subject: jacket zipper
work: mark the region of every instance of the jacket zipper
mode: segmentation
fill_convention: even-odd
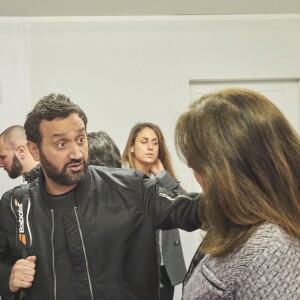
[[[88,279],[91,296],[91,298],[92,300],[94,299],[92,287],[90,276],[89,267],[87,259],[86,251],[84,243],[83,238],[81,227],[80,225],[78,216],[77,211],[77,207],[74,207],[74,210],[79,231],[82,245],[84,253],[85,263],[86,261],[86,267]]]
[[[54,213],[53,209],[51,209],[52,221],[52,225],[51,238],[52,254],[52,266],[54,282],[53,290],[54,294],[54,299],[56,300],[56,277],[55,264],[55,260],[54,243]]]

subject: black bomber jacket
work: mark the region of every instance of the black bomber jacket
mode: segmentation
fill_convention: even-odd
[[[64,218],[65,231],[67,236],[72,265],[66,263],[65,268],[73,268],[77,300],[159,300],[159,268],[157,258],[156,235],[156,229],[170,229],[179,228],[189,231],[199,228],[200,223],[197,212],[200,197],[195,194],[186,194],[178,195],[174,192],[168,192],[160,187],[155,181],[148,178],[138,171],[130,169],[114,169],[90,166],[84,180],[76,188],[76,205],[65,211]],[[58,300],[67,299],[56,294],[56,281],[64,274],[55,274],[54,254],[51,236],[53,229],[52,214],[42,198],[44,177],[41,169],[39,179],[29,185],[29,192],[28,221],[25,225],[31,233],[32,244],[27,255],[37,255],[36,272],[32,287],[27,291],[25,299],[37,299]],[[9,296],[8,281],[12,266],[7,263],[7,257],[12,257],[14,262],[22,257],[16,245],[16,230],[18,222],[11,210],[11,190],[3,195],[0,206],[0,295]]]

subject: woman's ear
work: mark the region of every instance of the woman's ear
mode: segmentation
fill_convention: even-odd
[[[36,144],[30,141],[28,141],[27,146],[31,154],[34,159],[34,160],[39,161],[40,159],[39,150]]]

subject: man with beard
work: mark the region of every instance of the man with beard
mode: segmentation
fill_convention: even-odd
[[[4,169],[8,174],[10,178],[14,179],[22,175],[25,181],[30,182],[34,181],[38,176],[39,162],[34,159],[31,154],[27,146],[27,140],[25,131],[23,127],[19,125],[14,125],[9,127],[1,133],[0,138],[0,167]]]
[[[180,228],[189,231],[197,229],[200,223],[197,211],[200,202],[197,194],[178,195],[174,186],[172,193],[160,188],[158,184],[137,170],[129,169],[114,169],[97,166],[88,166],[87,118],[83,111],[62,94],[52,94],[41,99],[28,115],[24,126],[28,141],[28,145],[34,159],[40,162],[41,169],[38,180],[29,185],[27,205],[21,207],[19,201],[15,216],[9,211],[16,201],[11,191],[5,192],[0,203],[0,293],[9,296],[22,293],[23,299],[74,300],[100,299],[105,300],[135,300],[140,299],[159,300],[159,267],[157,261],[156,230]],[[16,231],[27,234],[23,244],[27,246],[27,255],[23,260],[16,242]],[[13,255],[14,261],[12,266],[4,263],[7,255]]]

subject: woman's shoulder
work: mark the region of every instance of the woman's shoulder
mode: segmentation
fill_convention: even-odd
[[[269,260],[273,259],[272,255],[273,255],[277,252],[284,252],[289,253],[292,255],[296,254],[300,257],[300,240],[290,237],[288,233],[279,226],[275,224],[263,223],[254,232],[246,242],[242,244],[238,247],[226,258],[233,261],[242,268],[246,268],[251,264],[260,263],[264,260]]]
[[[250,285],[255,285],[259,282],[265,280],[268,284],[273,281],[277,285],[280,281],[285,282],[287,289],[291,288],[287,282],[287,276],[291,276],[296,273],[299,274],[299,284],[300,282],[300,245],[299,241],[292,238],[281,228],[277,225],[266,223],[260,225],[248,240],[242,244],[229,254],[223,257],[217,257],[205,255],[196,268],[188,285],[197,285],[202,284],[202,288],[205,288],[208,279],[221,289],[226,296],[239,289],[243,290],[241,286]],[[284,276],[277,276],[281,269],[285,269]]]
[[[252,234],[248,240],[239,246],[231,253],[224,257],[215,257],[206,255],[202,261],[202,264],[204,264],[211,269],[215,270],[219,274],[224,275],[224,280],[229,280],[229,274],[234,276],[232,277],[238,277],[250,267],[255,269],[255,266],[259,266],[259,268],[263,268],[267,261],[269,265],[275,264],[275,260],[281,259],[281,254],[285,253],[287,261],[290,257],[294,257],[300,261],[300,242],[291,238],[283,229],[276,225],[268,223],[264,223],[258,227],[256,231]]]
[[[249,255],[253,250],[252,260],[250,260],[239,277],[237,283],[238,292],[240,299],[251,299],[255,294],[259,296],[269,295],[264,299],[299,299],[300,273],[300,243],[299,239],[292,238],[281,228],[277,225],[265,223],[261,225],[245,245],[248,248],[246,253]],[[296,290],[298,291],[298,296],[294,298]]]
[[[257,229],[245,244],[246,248],[250,247],[259,250],[274,248],[284,247],[288,246],[290,248],[300,249],[300,240],[292,238],[287,232],[278,225],[265,222],[257,228]]]

